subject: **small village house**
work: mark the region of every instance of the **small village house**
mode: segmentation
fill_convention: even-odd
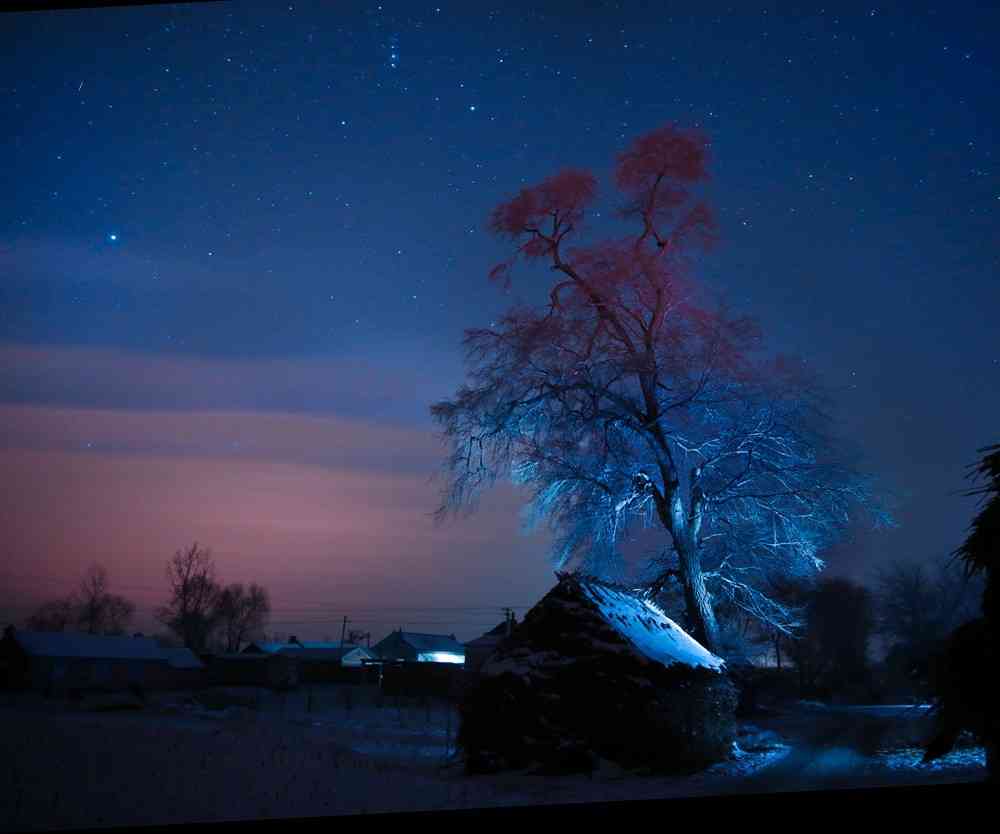
[[[465,664],[465,648],[453,635],[437,635],[403,631],[399,629],[389,635],[373,647],[374,654],[383,661],[396,661],[416,663],[434,663]]]
[[[8,625],[0,645],[0,652],[7,685],[13,688],[24,688],[55,694],[89,690],[119,690],[135,687],[146,689],[166,688],[173,685],[177,671],[154,639],[140,636],[107,636],[70,632],[35,632],[18,630]]]
[[[464,684],[465,647],[453,635],[440,635],[406,632],[400,629],[389,635],[373,647],[381,667],[380,685],[384,694],[398,696],[424,696],[457,697]]]
[[[244,655],[271,655],[280,654],[294,659],[298,666],[300,683],[341,682],[360,683],[373,676],[368,672],[370,662],[376,659],[375,652],[359,645],[317,641],[300,641],[294,636],[286,643],[264,642],[252,643],[243,650]]]
[[[305,642],[300,648],[286,648],[281,650],[281,654],[295,659],[299,667],[300,681],[304,683],[361,683],[372,676],[366,674],[369,668],[364,662],[374,660],[375,656],[371,651],[363,647],[349,645],[341,646],[334,644]]]

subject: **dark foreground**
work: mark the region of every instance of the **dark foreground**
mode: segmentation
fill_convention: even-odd
[[[971,787],[985,779],[983,751],[966,746],[933,766],[920,766],[918,744],[927,723],[923,712],[905,708],[828,709],[799,705],[761,717],[744,727],[735,757],[695,776],[669,779],[630,774],[607,764],[591,774],[554,778],[523,772],[468,778],[451,759],[456,716],[445,704],[389,702],[347,705],[331,688],[310,699],[274,704],[264,699],[256,707],[208,710],[165,703],[127,712],[96,712],[50,704],[9,703],[0,710],[0,732],[5,748],[0,779],[0,830],[37,830],[430,811],[564,805],[568,803],[607,802],[619,814],[640,809],[644,801],[710,796],[716,810],[724,797],[756,802],[778,793],[870,787],[942,786]]]
[[[958,814],[975,820],[990,819],[995,810],[996,797],[985,784],[961,784],[778,793],[549,805],[366,815],[337,818],[337,827],[370,832],[372,824],[431,826],[436,831],[467,831],[470,824],[495,823],[505,826],[518,825],[553,826],[648,825],[651,820],[669,820],[675,824],[701,824],[710,819],[713,828],[730,824],[745,825],[748,819],[822,819],[825,827],[857,823],[862,820],[888,820],[895,826],[927,827],[929,822],[946,823]],[[224,822],[199,826],[199,830],[226,832],[329,832],[331,821],[329,817]],[[140,830],[172,832],[175,826],[148,826]],[[80,832],[114,830],[106,828],[75,829]]]

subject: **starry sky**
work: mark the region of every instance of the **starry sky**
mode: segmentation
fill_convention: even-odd
[[[609,190],[614,156],[638,135],[669,122],[703,128],[712,142],[710,198],[719,215],[722,245],[699,265],[699,280],[760,320],[772,344],[812,363],[834,394],[839,431],[898,499],[896,530],[856,533],[828,554],[831,572],[864,578],[885,558],[940,558],[961,541],[975,504],[957,494],[978,448],[998,440],[1000,345],[990,322],[1000,303],[1000,160],[996,146],[1000,13],[984,4],[793,4],[519,3],[345,3],[231,1],[5,14],[0,27],[0,110],[4,189],[0,222],[0,505],[5,538],[0,566],[0,618],[19,622],[38,600],[70,591],[89,562],[107,564],[114,588],[137,601],[139,627],[152,628],[169,555],[194,539],[212,548],[222,580],[261,582],[272,591],[272,630],[317,639],[338,634],[343,615],[378,639],[395,626],[472,638],[501,620],[504,605],[523,613],[552,583],[544,533],[522,534],[514,489],[499,488],[473,517],[434,527],[435,473],[444,453],[427,407],[452,393],[462,379],[461,330],[487,324],[512,301],[485,277],[507,250],[486,233],[487,213],[502,199],[566,166],[592,168]],[[548,277],[523,271],[515,278],[513,297],[538,301]]]

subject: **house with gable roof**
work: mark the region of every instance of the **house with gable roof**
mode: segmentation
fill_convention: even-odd
[[[400,629],[389,635],[373,647],[374,654],[383,661],[398,661],[403,662],[465,664],[465,647],[457,641],[454,634],[440,635],[404,631]]]
[[[381,673],[379,680],[382,692],[387,695],[456,698],[461,690],[464,682],[465,647],[452,635],[439,635],[405,631],[398,629],[371,648],[378,658],[377,662]]]
[[[252,643],[243,650],[244,655],[279,655],[293,659],[298,667],[299,681],[305,683],[332,682],[361,682],[374,675],[365,675],[362,667],[367,667],[378,658],[372,650],[358,645],[326,641],[300,641],[293,635],[288,642],[262,642]]]

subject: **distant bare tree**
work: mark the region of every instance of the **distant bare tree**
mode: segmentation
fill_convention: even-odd
[[[52,632],[61,632],[76,624],[77,618],[77,609],[72,596],[48,601],[42,604],[26,620],[26,628],[31,631]]]
[[[108,589],[109,583],[108,573],[105,567],[95,563],[90,566],[83,577],[77,596],[77,622],[81,629],[90,634],[120,635],[125,633],[129,623],[135,612],[135,605],[124,597],[109,593]]]
[[[109,583],[108,572],[103,566],[95,563],[87,569],[76,592],[62,598],[46,602],[27,620],[28,629],[40,631],[61,631],[75,627],[89,634],[100,635],[120,635],[126,633],[129,623],[135,613],[135,604],[123,597],[108,592]]]
[[[215,618],[221,631],[225,652],[238,652],[243,644],[260,636],[270,611],[269,595],[262,586],[252,583],[247,589],[240,583],[234,583],[225,587],[219,594],[215,610]]]
[[[78,623],[83,630],[90,634],[96,634],[100,633],[104,618],[105,601],[107,594],[108,577],[106,569],[98,564],[92,564],[87,570],[81,582],[79,594]]]
[[[118,636],[126,634],[135,612],[135,605],[130,601],[119,595],[111,594],[106,598],[104,629],[105,634]]]
[[[221,590],[215,579],[215,569],[210,550],[201,548],[196,542],[186,549],[177,551],[167,565],[167,576],[170,587],[170,599],[167,605],[160,608],[157,613],[158,619],[183,641],[185,646],[195,651],[204,651],[216,622],[216,609]]]
[[[800,685],[804,693],[831,694],[859,688],[867,684],[869,671],[868,650],[875,623],[873,596],[865,586],[840,577],[821,580],[810,587],[790,588],[785,591],[796,596],[805,603],[805,625],[800,635],[789,643],[789,654],[799,671]]]
[[[964,576],[961,568],[953,563],[930,564],[905,562],[896,560],[876,574],[876,599],[879,631],[913,657],[929,655],[934,649],[953,629],[977,615],[982,583],[980,578]]]

